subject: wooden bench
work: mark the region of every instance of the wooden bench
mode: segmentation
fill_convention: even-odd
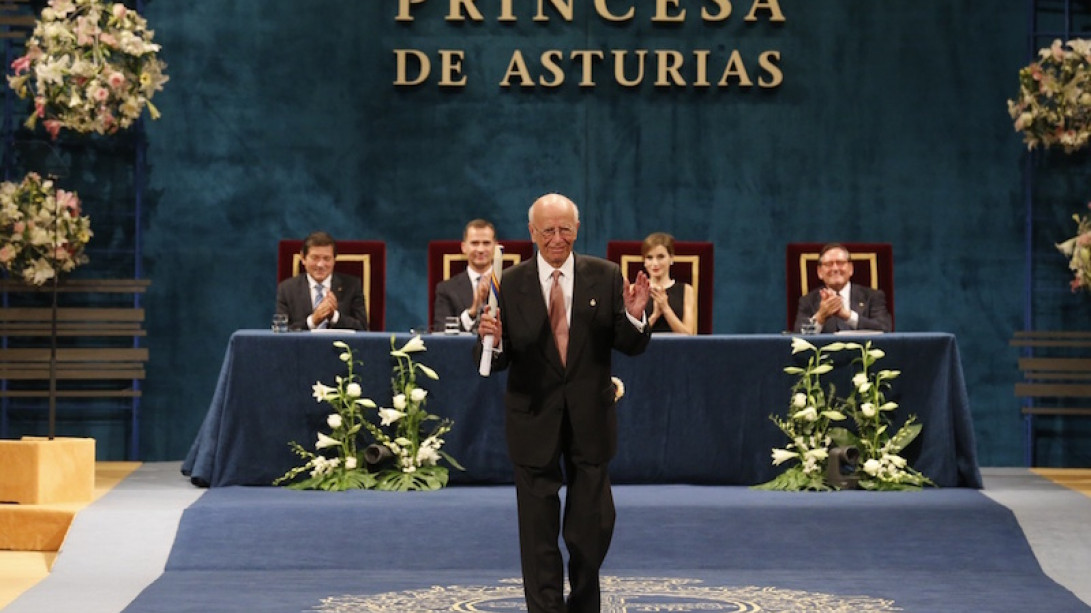
[[[1014,385],[1014,395],[1023,400],[1022,412],[1024,419],[1024,459],[1027,466],[1034,465],[1035,432],[1033,419],[1038,416],[1091,416],[1091,331],[1016,331],[1009,345],[1023,349],[1023,355],[1017,360],[1022,379]]]
[[[149,285],[149,280],[124,279],[120,280],[64,280],[58,286],[58,304],[55,323],[50,285],[36,287],[9,280],[0,281],[3,302],[0,313],[0,436],[7,436],[10,409],[26,406],[33,399],[87,399],[123,399],[127,410],[131,410],[130,459],[137,459],[139,452],[139,402],[149,351],[140,345],[146,333],[144,328],[145,312],[139,305],[139,297]],[[53,350],[54,329],[56,333],[56,346]]]

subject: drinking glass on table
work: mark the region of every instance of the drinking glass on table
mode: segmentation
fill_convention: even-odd
[[[288,332],[288,318],[287,314],[277,313],[272,316],[272,331],[275,333],[281,333]]]

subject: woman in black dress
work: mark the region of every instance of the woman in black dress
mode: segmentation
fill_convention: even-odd
[[[651,298],[646,309],[649,323],[653,332],[669,332],[691,335],[696,333],[697,321],[695,292],[691,284],[677,282],[670,276],[670,269],[674,256],[674,238],[669,234],[658,231],[645,238],[642,245],[642,253],[645,269],[651,284]]]

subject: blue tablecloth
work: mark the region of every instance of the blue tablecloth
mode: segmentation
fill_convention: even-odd
[[[782,470],[770,464],[770,450],[787,442],[768,416],[785,413],[793,378],[782,371],[793,359],[788,335],[723,335],[684,337],[655,335],[643,356],[615,356],[615,374],[625,382],[626,394],[619,404],[619,453],[610,465],[614,483],[757,484],[773,478]],[[289,451],[289,440],[312,449],[318,430],[326,431],[327,404],[314,401],[310,388],[318,380],[329,385],[345,370],[332,341],[346,340],[364,364],[361,374],[364,394],[383,406],[390,406],[391,335],[386,333],[274,333],[262,331],[239,331],[231,336],[208,414],[181,470],[200,486],[267,485],[301,461]],[[956,339],[945,333],[896,333],[863,337],[808,336],[815,343],[868,339],[887,353],[877,366],[902,371],[887,396],[901,405],[892,417],[899,426],[910,412],[918,415],[925,428],[905,454],[914,466],[941,486],[981,487],[971,417]],[[511,473],[506,454],[503,425],[504,372],[482,379],[472,358],[473,336],[425,335],[426,350],[418,359],[438,372],[441,380],[427,382],[429,412],[455,420],[445,447],[467,470],[451,472],[451,483],[472,484],[511,483]],[[397,334],[399,347],[410,335]],[[847,377],[836,388],[847,390]],[[839,359],[852,358],[842,351]]]

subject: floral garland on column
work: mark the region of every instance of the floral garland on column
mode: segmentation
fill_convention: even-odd
[[[1070,288],[1073,293],[1082,290],[1091,290],[1091,222],[1087,215],[1074,214],[1072,218],[1077,224],[1077,230],[1075,236],[1060,243],[1056,243],[1055,247],[1069,260],[1069,268],[1074,276],[1070,281]],[[1091,202],[1087,205],[1091,209]]]
[[[152,119],[157,119],[160,114],[150,100],[168,79],[164,71],[166,64],[156,57],[161,46],[152,42],[154,32],[148,29],[144,18],[121,3],[109,4],[101,0],[49,0],[26,43],[26,54],[14,60],[11,65],[14,74],[8,76],[8,83],[20,98],[32,97],[35,109],[26,121],[26,126],[33,129],[39,120],[54,140],[62,128],[82,133],[112,134],[128,127],[139,118],[146,106]]]
[[[1039,50],[1037,59],[1019,71],[1020,92],[1017,100],[1008,100],[1008,109],[1016,130],[1023,132],[1027,148],[1060,146],[1068,154],[1085,147],[1091,139],[1091,40],[1075,39],[1064,42],[1056,38],[1050,46]],[[1054,245],[1068,259],[1073,278],[1069,281],[1072,292],[1091,288],[1091,224],[1086,215],[1073,214],[1073,218],[1077,224],[1076,236]]]
[[[8,182],[0,183],[0,266],[28,284],[40,286],[60,273],[72,271],[75,267],[88,261],[84,249],[92,235],[89,216],[81,216],[81,203],[76,193],[54,188],[53,180],[43,180],[36,172],[27,174],[20,183]]]
[[[1069,154],[1086,146],[1091,135],[1091,40],[1075,39],[1062,44],[1059,39],[1053,41],[1050,47],[1039,50],[1039,58],[1019,71],[1019,97],[1015,100],[1007,100],[1008,109],[1016,131],[1023,132],[1027,148],[1060,146]]]

